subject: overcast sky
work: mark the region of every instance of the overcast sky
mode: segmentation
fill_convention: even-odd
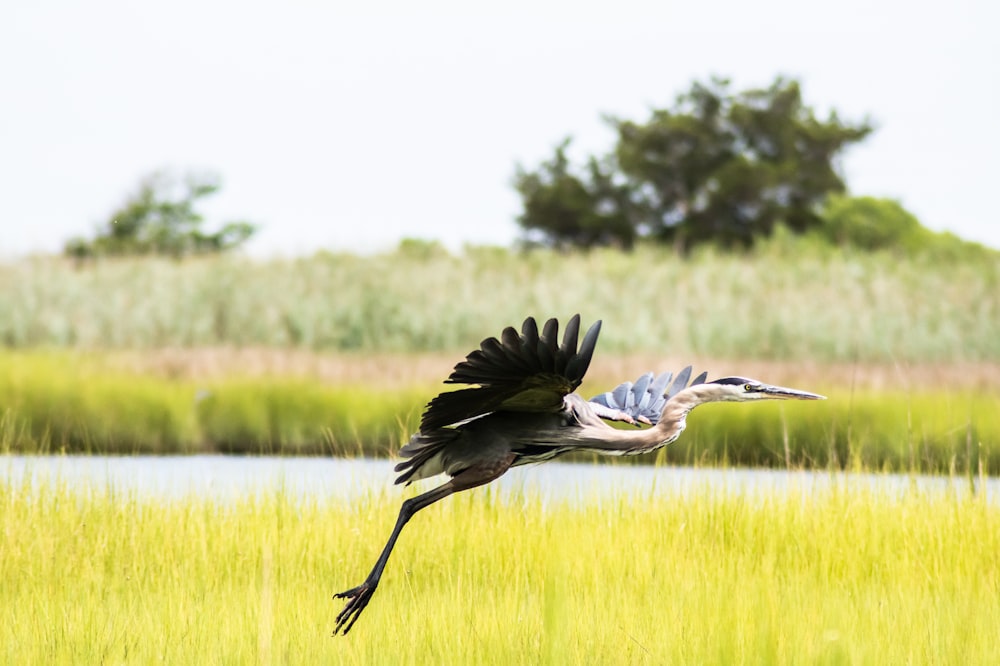
[[[897,198],[928,226],[1000,247],[996,199],[1000,146],[1000,2],[921,3],[910,0],[813,2],[782,0],[695,2],[397,2],[308,2],[52,0],[6,4],[0,20],[0,256],[58,250],[69,236],[90,233],[136,185],[142,175],[159,168],[217,171],[225,187],[205,209],[211,220],[248,219],[263,227],[249,249],[254,255],[295,254],[323,247],[367,251],[393,246],[403,237],[435,238],[457,248],[466,243],[509,244],[517,236],[518,199],[510,184],[516,162],[535,167],[565,135],[575,136],[576,155],[607,151],[614,142],[601,114],[644,120],[653,106],[667,106],[694,81],[715,74],[730,76],[738,87],[765,86],[779,73],[801,79],[806,101],[824,116],[831,107],[851,121],[869,116],[879,128],[864,144],[850,148],[843,163],[853,193]]]

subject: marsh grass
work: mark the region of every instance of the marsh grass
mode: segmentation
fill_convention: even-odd
[[[280,490],[226,505],[194,498],[165,503],[141,500],[110,489],[70,489],[39,480],[28,489],[0,484],[3,537],[0,550],[0,660],[6,663],[166,663],[170,664],[265,663],[422,664],[429,663],[734,664],[739,663],[964,664],[993,662],[1000,616],[1000,509],[982,497],[963,493],[882,492],[838,486],[806,497],[796,492],[743,496],[706,488],[681,495],[662,490],[648,496],[545,506],[530,494],[502,501],[486,488],[454,497],[419,514],[406,529],[373,602],[348,637],[329,636],[339,606],[330,595],[362,580],[396,517],[399,493],[374,494],[354,505],[302,503]]]
[[[604,318],[601,353],[666,352],[705,357],[864,362],[1000,361],[1000,254],[991,252],[954,258],[843,251],[782,236],[745,255],[702,250],[685,259],[661,248],[643,247],[630,255],[612,250],[564,254],[541,251],[521,255],[496,248],[468,248],[458,255],[412,242],[393,252],[366,257],[325,253],[302,259],[258,261],[233,256],[179,261],[155,259],[111,260],[80,266],[62,260],[34,259],[0,265],[0,344],[9,347],[60,347],[152,349],[171,347],[258,346],[364,352],[468,351],[484,337],[529,315],[567,317],[579,311],[587,321]]]
[[[155,453],[220,452],[262,454],[387,456],[395,452],[416,428],[425,403],[441,388],[441,383],[395,384],[391,365],[381,377],[334,383],[312,376],[226,373],[201,376],[152,373],[131,368],[115,354],[59,352],[0,352],[0,443],[4,450],[30,452]],[[691,414],[688,432],[656,456],[638,456],[632,462],[712,465],[721,463],[771,467],[843,468],[858,465],[874,469],[936,473],[1000,474],[1000,396],[995,387],[942,388],[934,392],[831,388],[803,379],[802,387],[826,393],[831,399],[821,403],[768,403],[756,405],[705,405]],[[587,385],[593,393],[613,387],[613,383],[600,384],[600,372]]]
[[[206,381],[170,378],[117,369],[102,354],[54,352],[0,353],[0,404],[5,410],[2,430],[7,450],[32,452],[151,453],[187,453],[205,451],[248,453],[387,455],[417,420],[426,392],[400,388],[388,393],[363,387],[325,385],[300,377],[216,377]]]

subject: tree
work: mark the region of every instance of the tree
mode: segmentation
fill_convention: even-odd
[[[576,179],[573,195],[553,185],[553,165],[567,175],[571,171],[560,146],[554,159],[535,173],[518,169],[517,185],[526,212],[518,219],[525,231],[552,245],[579,244],[574,235],[564,232],[600,224],[600,210],[614,210],[614,228],[605,232],[614,238],[652,237],[673,244],[683,251],[698,243],[712,241],[725,246],[750,246],[756,237],[769,235],[778,221],[799,233],[822,224],[818,209],[828,194],[846,189],[836,169],[836,159],[845,147],[866,137],[873,129],[867,122],[853,125],[841,122],[834,111],[822,122],[802,101],[799,83],[779,78],[768,88],[731,94],[728,81],[714,78],[709,84],[694,83],[689,92],[678,96],[673,109],[654,109],[647,123],[608,118],[619,136],[613,153],[602,159],[589,158],[589,165],[600,165],[599,178]],[[613,193],[610,209],[599,193]],[[540,188],[524,187],[537,181],[550,186]],[[547,212],[560,211],[558,220]],[[589,237],[601,237],[592,228]]]
[[[584,177],[578,176],[570,170],[566,152],[571,140],[567,138],[557,147],[553,159],[543,163],[537,172],[527,172],[518,167],[515,177],[515,186],[524,201],[524,211],[517,221],[526,229],[529,243],[542,243],[564,248],[568,246],[589,247],[600,245],[618,245],[629,250],[634,244],[637,235],[630,219],[630,201],[628,188],[615,183],[613,175],[593,157],[589,159]]]
[[[78,258],[103,256],[144,255],[166,255],[178,258],[191,255],[216,253],[239,247],[255,233],[256,227],[244,221],[227,222],[213,233],[202,231],[203,217],[194,210],[198,201],[219,191],[220,185],[217,176],[202,174],[190,174],[182,178],[163,172],[156,172],[142,179],[137,190],[114,212],[92,240],[74,238],[67,242],[64,250],[67,255]]]

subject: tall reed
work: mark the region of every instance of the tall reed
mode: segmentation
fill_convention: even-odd
[[[154,259],[106,261],[83,266],[52,259],[25,260],[0,266],[0,344],[10,347],[158,348],[220,346],[276,346],[326,350],[403,351],[462,351],[528,315],[565,317],[581,311],[585,320],[605,319],[601,352],[656,352],[719,358],[809,359],[817,361],[907,362],[1000,360],[1000,260],[995,253],[951,260],[848,252],[781,238],[745,255],[701,251],[685,260],[661,248],[641,248],[630,255],[611,251],[565,254],[540,251],[522,255],[495,248],[471,248],[453,255],[433,246],[405,245],[395,252],[366,257],[324,253],[303,259],[261,261],[230,257],[178,261]]]

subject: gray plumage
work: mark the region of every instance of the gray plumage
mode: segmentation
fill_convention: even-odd
[[[439,394],[427,404],[418,432],[400,449],[396,483],[407,483],[445,473],[451,478],[443,484],[403,502],[392,533],[372,571],[361,585],[334,596],[349,600],[337,617],[334,632],[347,634],[370,600],[404,524],[419,510],[455,492],[486,484],[515,466],[549,460],[573,451],[590,451],[605,455],[633,455],[658,449],[675,440],[685,428],[687,414],[698,405],[713,401],[746,401],[764,399],[822,399],[819,395],[732,376],[706,383],[704,372],[690,382],[691,366],[674,375],[648,373],[588,400],[575,393],[590,365],[601,328],[598,320],[579,341],[580,318],[577,314],[568,321],[560,343],[558,321],[550,318],[540,330],[532,317],[525,319],[520,332],[507,326],[499,338],[488,338],[456,366],[445,382],[468,387]],[[650,424],[648,428],[630,430],[611,427],[606,421]]]
[[[611,391],[592,397],[590,402],[625,413],[635,420],[654,426],[658,421],[666,402],[685,387],[704,383],[708,375],[705,371],[688,384],[688,380],[693,368],[687,365],[678,375],[676,380],[670,385],[674,373],[667,371],[654,378],[653,372],[648,372],[639,377],[635,382],[624,382]]]

